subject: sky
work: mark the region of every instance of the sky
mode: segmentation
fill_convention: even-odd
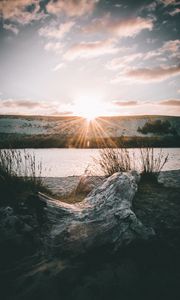
[[[0,0],[0,114],[58,115],[64,116],[69,115],[95,116],[100,115],[138,115],[151,114],[180,116],[180,1],[175,0],[67,0]]]

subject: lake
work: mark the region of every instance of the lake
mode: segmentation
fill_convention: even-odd
[[[34,153],[37,161],[42,161],[43,168],[42,173],[42,177],[61,177],[77,175],[82,175],[88,166],[91,168],[94,163],[93,158],[97,158],[99,154],[99,149],[58,149],[55,148],[51,149],[28,149],[28,153]],[[163,151],[164,154],[169,154],[169,158],[168,161],[162,170],[173,170],[180,169],[180,148],[164,148]],[[131,155],[135,154],[136,162],[138,162],[138,158],[140,155],[139,149],[129,149]],[[155,153],[158,153],[160,149],[155,149]]]

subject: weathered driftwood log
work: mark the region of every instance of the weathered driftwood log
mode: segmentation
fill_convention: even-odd
[[[146,228],[136,216],[131,208],[133,199],[138,188],[137,184],[139,180],[139,175],[135,172],[127,173],[116,173],[110,177],[100,186],[96,188],[80,203],[73,205],[63,203],[63,202],[51,200],[50,198],[46,198],[47,202],[47,212],[49,220],[52,222],[52,228],[48,243],[53,253],[59,254],[63,252],[80,253],[84,252],[91,248],[110,244],[114,246],[116,249],[131,242],[136,239],[149,239],[154,233],[151,228]],[[41,199],[44,199],[44,195],[40,194]]]

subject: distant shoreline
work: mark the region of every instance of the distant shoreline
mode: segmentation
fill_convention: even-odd
[[[16,134],[0,133],[0,149],[25,149],[50,149],[54,148],[73,149],[91,149],[112,148],[116,147],[121,148],[141,148],[145,147],[164,148],[180,148],[180,136],[169,136],[171,135],[163,136],[127,136],[104,138],[88,138],[84,140],[83,145],[77,143],[78,137],[67,136],[63,136],[55,134],[51,134],[47,135],[43,134],[31,135]]]
[[[76,118],[83,119],[83,117],[75,115],[68,115],[64,116],[60,115],[22,115],[16,114],[18,115],[6,114],[0,114],[0,118],[24,118],[29,119],[27,118],[36,119],[48,119],[52,118],[57,119],[68,119]],[[162,118],[160,117],[169,118],[173,117],[176,118],[180,118],[180,116],[176,115],[153,115],[144,114],[140,115],[115,115],[109,116],[105,115],[103,116],[99,116],[95,119],[102,118],[139,118],[158,118],[156,117]]]
[[[89,121],[85,118],[74,116],[18,116],[0,115],[0,148],[12,148],[16,149],[21,148],[44,148],[78,148],[82,149],[91,148],[93,149],[98,148],[112,147],[139,148],[143,147],[168,148],[180,147],[180,117],[162,116],[157,115],[127,116],[114,116],[98,117],[93,121]]]

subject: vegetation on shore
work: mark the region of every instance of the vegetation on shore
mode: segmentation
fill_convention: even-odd
[[[140,136],[135,136],[129,137],[131,136],[112,137],[111,139],[107,138],[103,138],[97,137],[88,138],[84,137],[83,145],[78,145],[77,142],[78,136],[70,136],[68,137],[64,135],[53,134],[41,134],[30,136],[32,135],[16,134],[10,134],[0,133],[0,149],[10,149],[15,148],[13,149],[34,148],[96,148],[115,147],[112,145],[116,144],[118,148],[119,147],[132,148],[137,148],[150,146],[151,147],[158,147],[162,148],[169,147],[180,147],[180,135],[174,136],[170,135],[164,136],[153,136],[149,137],[145,136],[144,137]]]
[[[42,169],[42,163],[36,161],[36,158],[34,154],[31,155],[26,149],[22,151],[18,150],[6,149],[8,150],[0,150],[0,206],[5,205],[10,205],[13,207],[17,207],[25,199],[27,199],[30,194],[35,194],[39,191],[46,191],[48,190],[44,187],[41,175]]]
[[[102,177],[107,177],[117,172],[126,172],[132,170],[137,170],[141,172],[142,178],[157,180],[158,175],[168,160],[168,156],[164,155],[161,149],[157,154],[151,146],[146,148],[139,148],[140,156],[139,161],[137,161],[135,155],[130,156],[129,150],[125,148],[106,148],[99,150],[99,157],[94,158],[94,167],[91,166],[91,170],[86,170],[85,175],[81,177],[75,190],[60,198],[60,200],[71,203],[82,201],[90,190],[85,186],[88,185],[93,186],[94,183],[83,179],[101,174]],[[39,191],[51,194],[51,192],[44,186],[41,175],[42,170],[42,166],[41,162],[37,162],[34,154],[31,155],[27,150],[16,150],[8,149],[6,150],[0,150],[0,192],[1,198],[0,205],[7,205],[16,206],[21,203],[22,199],[26,198],[31,194],[35,194]]]
[[[127,172],[132,170],[136,170],[140,172],[143,179],[152,179],[156,180],[159,174],[168,160],[168,153],[166,156],[161,148],[158,152],[155,152],[154,148],[150,147],[143,148],[139,148],[140,155],[138,161],[134,153],[130,156],[129,150],[125,148],[107,148],[99,150],[99,157],[94,159],[95,164],[94,171],[100,173],[106,177],[110,176],[116,172]]]
[[[148,133],[164,135],[167,134],[177,135],[177,131],[171,124],[168,120],[163,121],[161,120],[154,120],[156,121],[146,122],[142,127],[138,127],[138,129],[137,131],[143,134],[148,134]]]
[[[98,158],[94,158],[95,167],[95,171],[100,172],[103,176],[107,177],[112,175],[117,172],[127,172],[131,170],[132,169],[132,165],[133,163],[130,157],[129,151],[125,148],[106,148],[99,150],[99,156]]]

